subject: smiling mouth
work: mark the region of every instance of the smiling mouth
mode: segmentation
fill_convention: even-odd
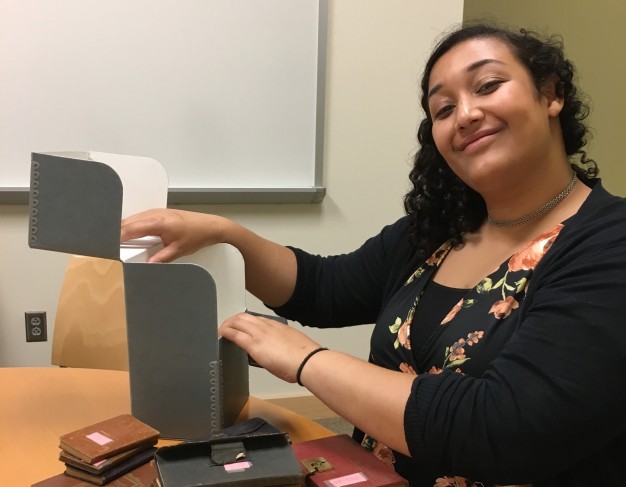
[[[495,130],[489,129],[490,130],[485,130],[477,132],[467,137],[461,141],[457,148],[458,151],[462,152],[477,142],[499,132],[499,130]]]

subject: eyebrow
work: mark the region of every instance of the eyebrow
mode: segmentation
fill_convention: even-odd
[[[500,64],[506,64],[501,61],[495,59],[487,58],[475,62],[466,67],[466,72],[470,72],[474,71],[487,64],[495,63]],[[431,97],[443,87],[443,83],[439,83],[432,88],[428,93],[428,100]]]

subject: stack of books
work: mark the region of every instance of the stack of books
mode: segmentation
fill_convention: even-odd
[[[149,462],[117,478],[106,484],[106,487],[153,487],[154,475],[154,469]],[[74,478],[62,473],[31,485],[31,487],[86,487],[90,485],[87,481]]]
[[[65,465],[65,475],[77,479],[97,485],[105,485],[149,462],[154,457],[155,447],[159,437],[158,431],[129,414],[123,414],[77,430],[61,436],[60,441],[61,452],[59,458]]]

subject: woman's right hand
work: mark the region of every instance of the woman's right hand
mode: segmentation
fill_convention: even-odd
[[[122,220],[121,233],[121,242],[148,236],[159,236],[165,247],[150,258],[150,262],[170,262],[183,256],[192,254],[206,246],[223,242],[225,237],[225,227],[232,222],[222,217],[201,213],[171,209],[153,209],[136,214]]]
[[[150,258],[149,262],[170,262],[186,255],[192,254],[204,247],[219,243],[227,243],[237,248],[244,258],[246,289],[269,306],[279,306],[285,303],[293,293],[297,275],[297,263],[294,253],[289,249],[264,238],[226,218],[214,215],[173,209],[153,209],[130,216],[122,221],[121,234],[121,242],[148,236],[160,237],[164,247]]]

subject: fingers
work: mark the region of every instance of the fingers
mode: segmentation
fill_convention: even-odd
[[[307,354],[312,350],[319,347],[317,343],[299,331],[274,320],[253,316],[247,313],[241,313],[226,319],[218,331],[219,335],[233,342],[244,350],[261,366],[278,377],[289,382],[295,382],[297,368]]]
[[[122,220],[121,225],[121,240],[123,241],[146,236],[158,236],[160,237],[183,219],[181,215],[183,211],[161,208],[144,211],[133,215]]]
[[[154,209],[128,217],[122,221],[120,237],[122,243],[131,239],[149,236],[159,237],[164,245],[164,249],[151,258],[150,262],[169,262],[183,256],[192,254],[201,248],[218,242],[217,231],[220,227],[215,223],[220,220],[214,216],[180,210],[166,209]]]
[[[267,344],[268,340],[272,338],[272,329],[277,325],[282,328],[286,326],[272,320],[254,316],[247,313],[239,313],[225,320],[218,330],[218,335],[232,341],[249,353],[252,353],[254,348],[264,348]]]
[[[152,218],[137,220],[130,220],[126,219],[122,221],[122,224],[120,237],[120,241],[123,242],[130,240],[147,236],[160,236],[161,232],[159,225],[159,219],[153,217]]]
[[[258,336],[264,333],[266,328],[272,326],[272,320],[254,316],[247,313],[239,313],[226,319],[217,332],[222,335],[227,338],[226,333],[243,333],[250,337]],[[280,326],[285,326],[281,324]]]
[[[293,354],[298,355],[305,351],[320,347],[317,343],[301,332],[274,320],[254,316],[247,313],[240,313],[225,320],[219,329],[217,334],[238,344],[251,353],[257,350],[275,358],[286,359]]]
[[[228,326],[222,326],[218,331],[218,335],[234,343],[241,348],[250,354],[250,350],[252,343],[252,338],[251,336],[236,329]]]
[[[225,320],[218,330],[218,336],[221,336],[233,342],[250,354],[255,343],[258,339],[259,335],[263,333],[263,327],[265,324],[263,319],[254,317],[246,313],[240,313]]]
[[[174,261],[178,256],[177,251],[172,244],[163,248],[156,253],[148,259],[148,263],[168,263]]]

